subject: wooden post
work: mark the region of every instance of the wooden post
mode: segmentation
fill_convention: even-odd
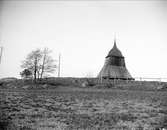
[[[141,83],[142,79],[140,76],[140,85],[142,85],[142,81]]]
[[[59,53],[59,59],[58,72],[58,77],[60,77],[60,65],[61,55]]]
[[[0,49],[0,62],[1,64],[2,57],[3,47],[0,47],[1,51]]]

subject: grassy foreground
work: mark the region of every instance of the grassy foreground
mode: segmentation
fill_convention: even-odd
[[[53,90],[0,90],[0,110],[0,123],[1,127],[0,130],[8,128],[10,130],[157,130],[161,128],[167,128],[167,91],[136,91],[113,89],[107,89],[85,88],[64,87],[60,87]]]

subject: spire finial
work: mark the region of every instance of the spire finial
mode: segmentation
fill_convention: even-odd
[[[116,45],[116,34],[114,34],[114,47],[118,47]]]

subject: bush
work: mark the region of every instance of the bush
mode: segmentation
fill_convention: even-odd
[[[112,83],[103,83],[102,84],[98,84],[97,83],[96,88],[112,88],[116,86]]]
[[[95,86],[96,84],[93,80],[89,79],[87,79],[88,83],[88,86]]]

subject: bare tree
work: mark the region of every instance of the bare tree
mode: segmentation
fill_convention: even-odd
[[[34,82],[36,82],[38,75],[37,77],[38,72],[37,74],[39,67],[39,63],[42,58],[42,53],[40,49],[37,49],[35,50],[28,54],[28,55],[24,61],[23,62],[21,66],[23,69],[28,69],[32,72],[33,76]]]
[[[39,80],[40,78],[42,79],[44,75],[51,73],[53,73],[55,71],[56,67],[55,60],[53,60],[53,58],[49,55],[51,52],[48,48],[44,48],[44,50],[38,49],[35,50],[30,53],[23,62],[21,66],[23,69],[27,69],[31,71],[33,75],[34,82],[36,82],[38,78]]]
[[[40,78],[42,79],[44,75],[48,74],[49,73],[53,73],[57,67],[56,63],[55,65],[55,60],[49,55],[51,52],[52,51],[47,48],[44,48],[43,52],[42,50],[42,56],[43,54],[42,59],[42,63],[40,69],[41,69],[40,74]]]

